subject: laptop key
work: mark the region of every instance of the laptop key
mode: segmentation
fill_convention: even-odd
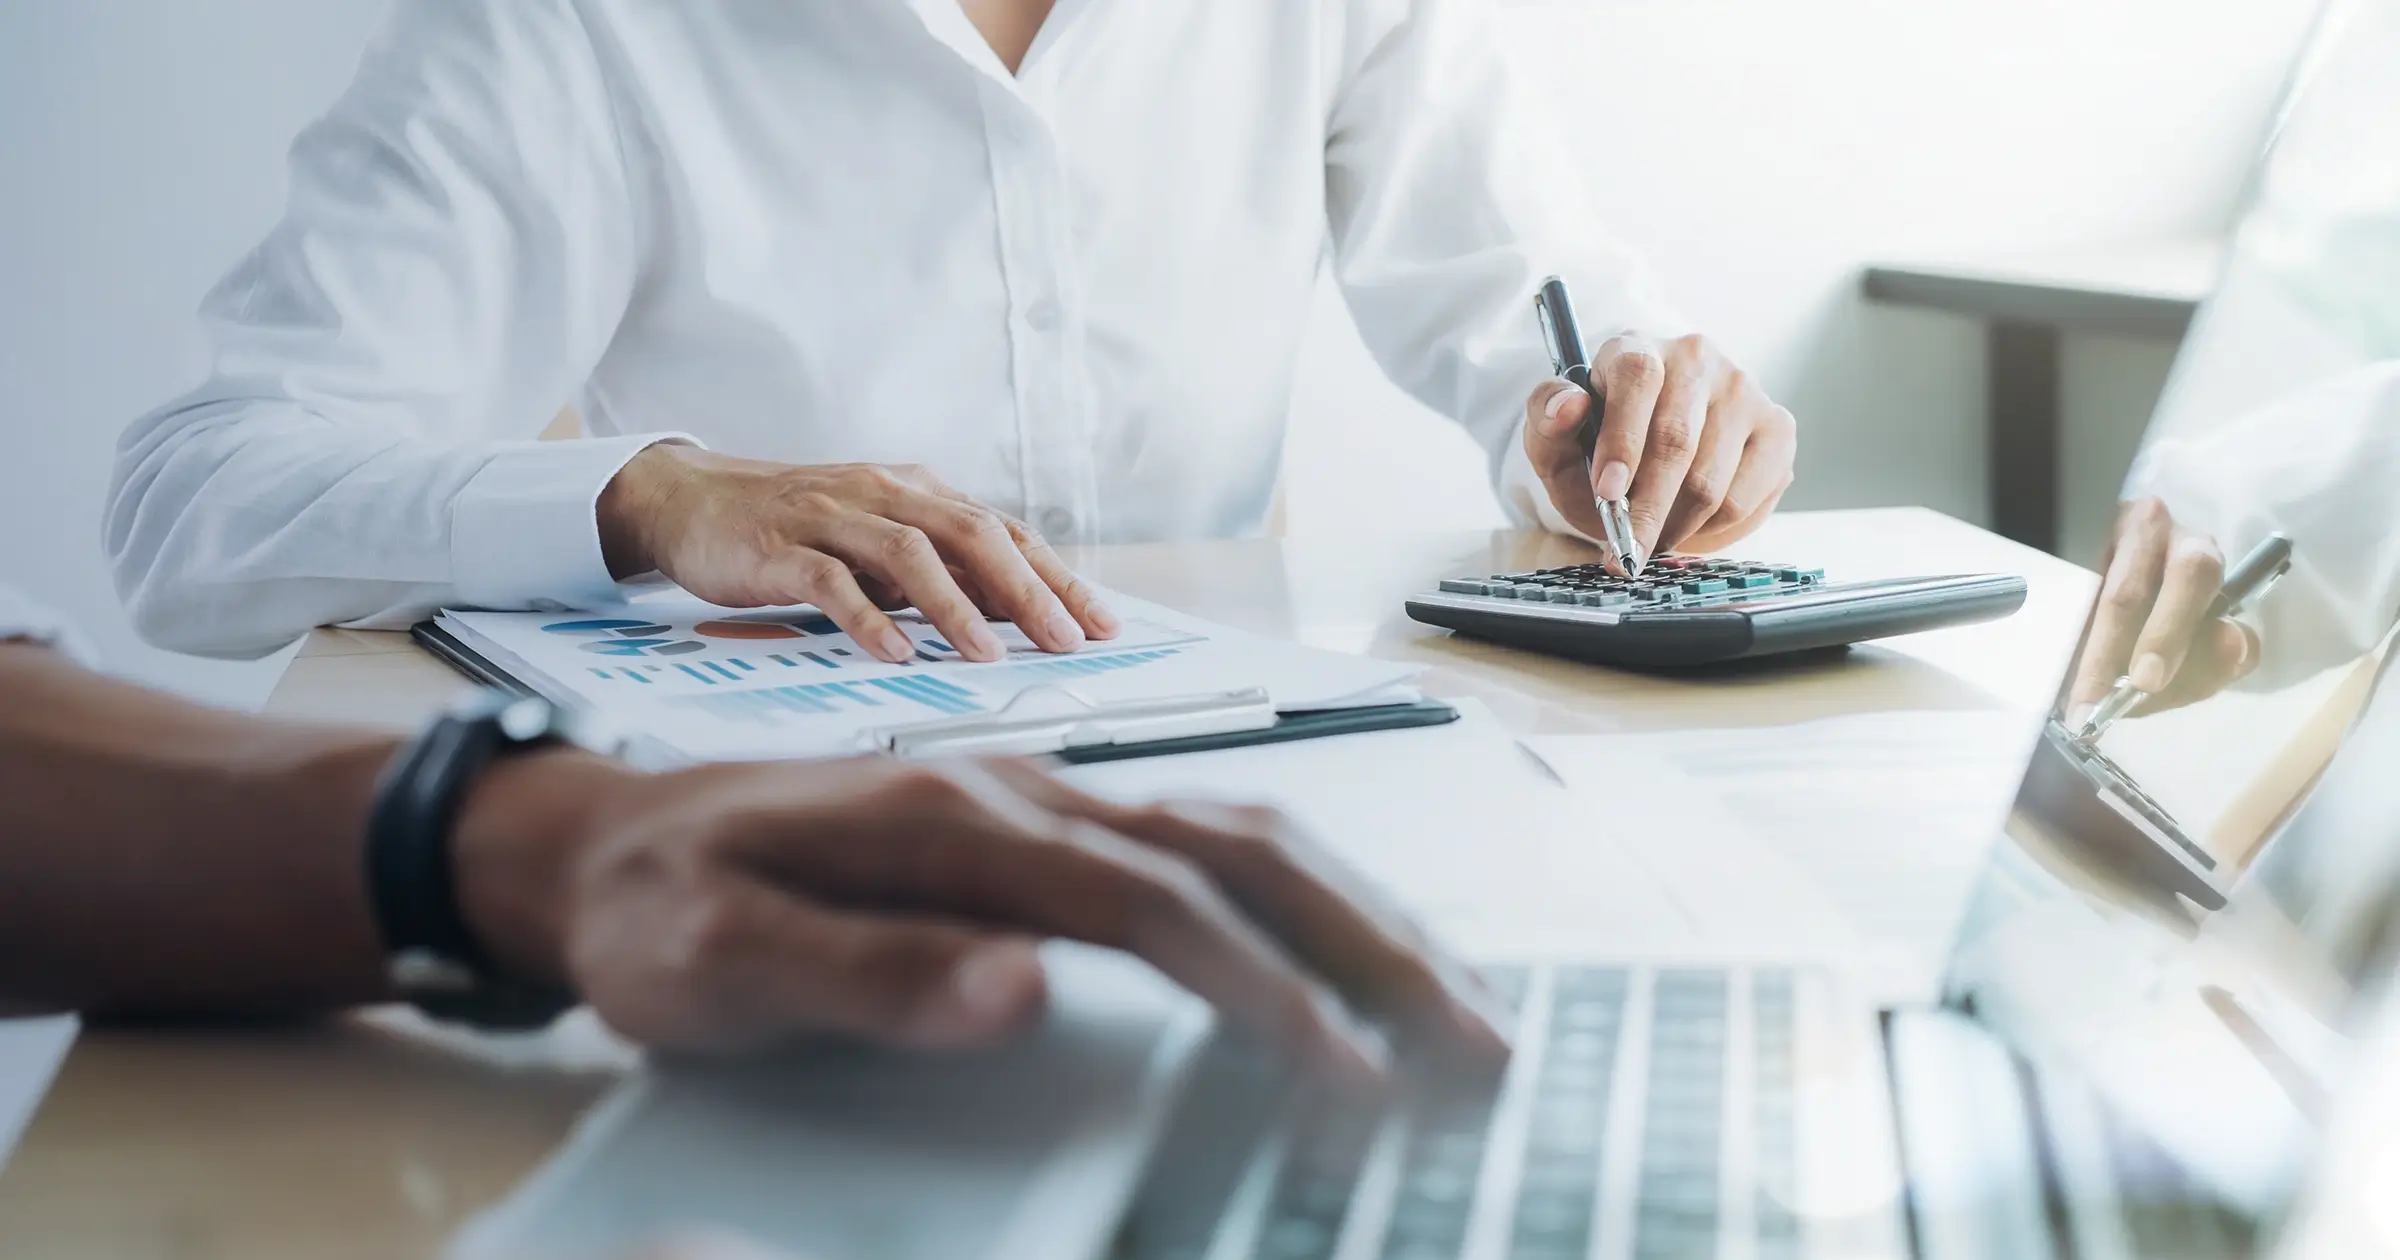
[[[1683,969],[1662,972],[1656,980],[1641,1167],[1636,1194],[1633,1249],[1635,1260],[1699,1260],[1716,1255],[1727,996],[1727,974],[1717,970]]]
[[[1533,1086],[1532,1117],[1510,1229],[1507,1260],[1555,1260],[1586,1255],[1590,1246],[1627,981],[1624,971],[1611,968],[1566,968],[1556,974],[1550,1021],[1545,1031],[1542,1063]]]

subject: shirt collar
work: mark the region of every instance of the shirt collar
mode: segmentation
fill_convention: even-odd
[[[1019,76],[1011,74],[965,14],[958,0],[908,0],[908,4],[931,35],[972,67],[1021,96],[1023,84]],[[1021,67],[1024,78],[1038,77],[1045,60],[1090,8],[1095,7],[1095,0],[1057,0],[1029,49]]]

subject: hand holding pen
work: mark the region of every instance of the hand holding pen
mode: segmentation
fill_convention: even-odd
[[[1631,575],[1663,550],[1715,551],[1749,534],[1768,518],[1792,480],[1797,435],[1794,419],[1704,338],[1690,336],[1659,344],[1630,334],[1609,339],[1588,355],[1563,281],[1552,276],[1534,303],[1557,378],[1537,387],[1528,401],[1524,437],[1526,453],[1558,513],[1579,532],[1606,543],[1619,570]]]
[[[2292,544],[2285,536],[2271,533],[2228,569],[2215,541],[2176,522],[2158,499],[2146,499],[2123,506],[2104,566],[2103,589],[2079,654],[2066,705],[2066,722],[2088,743],[2138,706],[2148,713],[2188,704],[2216,693],[2256,669],[2260,649],[2253,633],[2233,617],[2258,601],[2291,566]]]

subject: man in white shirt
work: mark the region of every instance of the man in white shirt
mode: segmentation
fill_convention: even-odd
[[[417,0],[400,5],[343,99],[296,143],[288,215],[207,301],[217,352],[210,380],[133,425],[122,444],[106,532],[120,587],[145,635],[186,651],[259,654],[320,623],[402,624],[436,605],[573,606],[610,599],[617,580],[655,569],[721,604],[811,602],[895,660],[909,648],[879,608],[918,605],[972,657],[1000,655],[979,613],[1007,616],[1054,650],[1115,627],[1045,543],[1242,535],[1268,516],[1305,307],[1324,253],[1383,369],[1482,441],[1505,500],[1521,517],[1599,537],[1593,495],[1630,495],[1640,550],[1719,547],[1756,527],[1790,482],[1793,420],[1703,339],[1680,337],[1625,251],[1587,215],[1577,168],[1606,166],[1605,136],[1554,131],[1528,100],[1481,0],[863,0],[852,3]],[[1574,439],[1587,399],[1550,376],[1528,303],[1547,272],[1570,279],[1591,329],[1626,329],[1592,356],[1608,402],[1601,444],[1589,464]],[[527,441],[568,404],[592,437]]]

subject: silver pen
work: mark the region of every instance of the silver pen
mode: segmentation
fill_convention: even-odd
[[[2291,568],[2292,542],[2286,535],[2271,533],[2228,572],[2220,589],[2198,623],[2201,628],[2235,614],[2265,594]],[[2129,676],[2121,676],[2076,732],[2077,741],[2089,745],[2151,694],[2136,687]]]
[[[1534,301],[1537,317],[1555,373],[1585,391],[1593,401],[1577,436],[1586,459],[1587,472],[1600,433],[1605,396],[1594,382],[1570,298],[1562,278],[1553,275],[1545,280]],[[1605,540],[1627,576],[1639,576],[1646,564],[1635,543],[1627,499],[1620,497],[1612,499],[1595,496],[1594,507],[1602,523]]]

